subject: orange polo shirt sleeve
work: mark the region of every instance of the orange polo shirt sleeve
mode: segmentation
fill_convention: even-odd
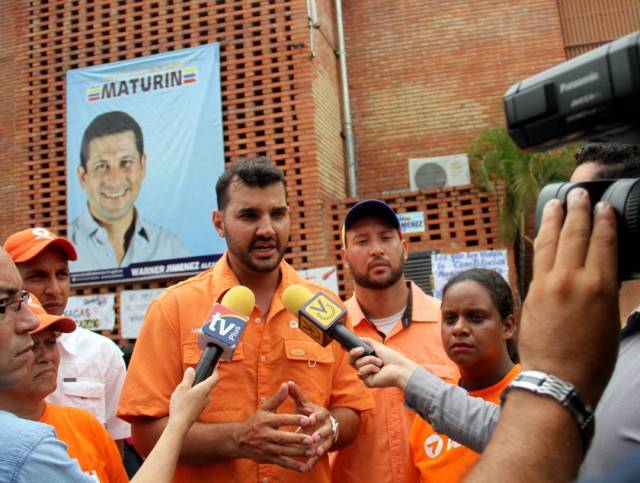
[[[174,349],[180,344],[180,332],[176,326],[174,319],[167,315],[161,299],[172,299],[171,294],[162,293],[157,300],[152,301],[147,311],[131,360],[121,395],[118,416],[128,421],[140,416],[159,418],[169,415],[169,401],[173,391],[182,378],[184,365],[180,352]],[[173,300],[166,300],[171,305]]]

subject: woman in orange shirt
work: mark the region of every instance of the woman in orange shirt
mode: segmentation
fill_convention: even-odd
[[[513,313],[513,301],[510,287],[500,274],[492,270],[472,269],[456,274],[444,287],[441,307],[442,319],[441,333],[444,346],[448,356],[458,365],[461,374],[459,385],[464,388],[472,395],[497,403],[501,392],[520,371],[520,366],[513,363],[517,360],[514,339],[516,324]],[[421,482],[458,482],[475,461],[477,453],[434,431],[428,422],[417,416],[414,421],[409,437],[412,458],[410,475],[414,478],[419,471]]]

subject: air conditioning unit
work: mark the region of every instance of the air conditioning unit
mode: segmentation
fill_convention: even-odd
[[[409,160],[410,189],[414,191],[431,188],[440,188],[448,186],[464,185],[470,183],[470,176],[468,158],[466,154],[456,154],[447,156],[413,159]]]

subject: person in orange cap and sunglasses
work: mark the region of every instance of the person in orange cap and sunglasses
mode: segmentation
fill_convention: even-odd
[[[121,351],[110,339],[79,326],[74,332],[64,334],[57,340],[60,347],[60,366],[58,372],[57,388],[46,400],[55,404],[86,409],[96,416],[117,443],[131,436],[130,425],[115,415],[126,371]],[[24,289],[36,296],[48,314],[63,315],[70,293],[70,281],[69,262],[78,259],[73,243],[42,227],[37,227],[16,232],[7,238],[4,247],[16,265],[24,282]]]
[[[61,406],[45,402],[45,398],[56,389],[57,381],[57,373],[60,360],[60,353],[56,342],[60,333],[70,333],[77,329],[74,320],[64,316],[48,314],[34,296],[28,302],[30,308],[39,321],[39,326],[29,333],[33,340],[34,361],[26,375],[16,386],[0,390],[0,408],[23,418],[48,424],[53,426],[59,439],[66,443],[69,456],[76,459],[85,473],[98,479],[102,482],[124,482],[128,480],[117,446],[100,422],[89,412],[81,409]]]

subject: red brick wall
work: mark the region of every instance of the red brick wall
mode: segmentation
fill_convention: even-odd
[[[27,154],[28,148],[24,133],[26,122],[27,99],[25,95],[25,87],[27,80],[25,61],[26,28],[28,16],[20,2],[1,0],[0,5],[0,74],[0,166],[0,194],[1,226],[24,226],[28,221],[27,209],[28,195],[25,184],[20,181],[20,173],[26,173],[30,170],[27,164]]]
[[[485,127],[503,122],[501,98],[511,84],[565,59],[556,0],[509,1],[505,0],[450,0],[407,0],[400,2],[344,1],[346,38],[358,171],[358,196],[368,197],[393,190],[408,189],[407,159],[467,152],[471,142]]]
[[[0,173],[0,205],[2,212],[0,239],[25,226],[44,225],[62,233],[66,231],[65,71],[69,69],[116,61],[213,42],[221,42],[224,143],[227,164],[242,156],[267,155],[286,173],[292,214],[292,236],[287,259],[300,269],[337,263],[336,239],[341,218],[351,200],[341,202],[346,193],[335,16],[332,0],[317,0],[319,25],[309,31],[306,0],[228,0],[222,3],[203,0],[96,0],[90,1],[0,0]],[[432,223],[451,227],[457,238],[432,239],[434,229],[410,242],[414,249],[438,248],[447,251],[499,246],[495,200],[468,187],[408,194],[407,159],[465,152],[473,138],[486,126],[502,121],[501,97],[509,84],[565,59],[556,0],[503,1],[409,0],[398,2],[343,0],[360,196],[377,196],[384,192],[401,191],[386,198],[399,210],[425,209]],[[105,293],[128,289],[167,286],[176,280],[161,280],[142,283],[109,285],[76,289],[77,293]],[[460,206],[471,199],[471,219]],[[342,289],[348,290],[348,282],[341,273]]]
[[[318,144],[334,146],[337,135],[331,132],[332,124],[327,124],[328,133],[317,134],[316,105],[326,110],[321,117],[334,121],[336,100],[329,111],[315,94],[312,85],[320,75],[314,68],[320,62],[310,57],[306,0],[227,1],[223,2],[184,0],[107,0],[58,2],[50,0],[0,0],[2,16],[0,20],[0,72],[3,77],[0,111],[0,170],[3,174],[0,203],[3,214],[0,239],[4,240],[10,233],[28,226],[43,225],[64,234],[66,230],[65,74],[67,70],[216,42],[221,44],[221,72],[225,161],[229,163],[242,156],[268,155],[287,177],[294,231],[286,258],[300,268],[327,264],[324,199],[343,195],[340,181],[323,176],[316,159],[339,165],[341,161],[332,154],[319,156]],[[125,289],[167,286],[176,281],[171,279],[141,283],[105,285],[75,289],[80,294],[115,292]],[[335,57],[329,47],[322,52],[322,62],[327,64],[324,85],[331,84],[335,74]]]

